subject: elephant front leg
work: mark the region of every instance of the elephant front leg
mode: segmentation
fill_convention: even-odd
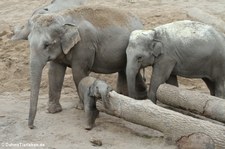
[[[147,89],[146,91],[147,87],[144,81],[142,76],[141,75],[139,71],[136,77],[136,81],[135,85],[136,83],[137,98],[138,99],[146,99],[147,97]]]
[[[152,74],[150,84],[148,95],[148,98],[154,103],[156,103],[157,100],[156,97],[157,90],[159,86],[167,81],[170,76],[173,69],[175,65],[175,62],[171,61],[173,62],[167,61],[169,62],[165,61],[166,62],[161,61],[154,65]]]
[[[118,74],[117,85],[117,92],[124,95],[128,95],[128,90],[126,77],[126,73],[124,71],[120,71]]]
[[[54,113],[61,112],[62,110],[62,108],[59,102],[60,97],[63,84],[66,68],[65,66],[59,64],[54,62],[50,62],[49,73],[48,72],[49,82],[49,98],[48,107],[47,109],[49,113]]]
[[[135,87],[137,92],[137,99],[145,99],[147,97],[147,93],[146,88],[147,88],[143,79],[139,71],[136,78],[135,86],[136,85]],[[117,86],[117,92],[124,95],[128,96],[128,89],[127,82],[126,73],[123,71],[122,71],[118,73]]]

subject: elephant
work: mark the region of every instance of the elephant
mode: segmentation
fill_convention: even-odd
[[[59,102],[62,87],[66,68],[69,67],[72,69],[73,78],[76,88],[82,78],[88,76],[91,72],[107,74],[118,72],[117,87],[117,92],[128,95],[126,77],[126,48],[128,44],[130,33],[137,29],[142,29],[143,25],[139,19],[130,13],[113,8],[111,8],[100,6],[82,6],[82,7],[64,10],[57,13],[36,15],[32,17],[31,21],[32,29],[28,37],[30,48],[30,78],[31,90],[30,101],[29,120],[28,125],[31,129],[35,127],[33,124],[37,109],[37,104],[40,86],[42,71],[47,62],[50,62],[48,75],[49,77],[49,97],[48,112],[53,113],[60,112],[62,108]],[[147,97],[146,85],[142,78],[142,77],[139,71],[137,74],[137,83],[136,83],[139,94],[138,98],[142,98]]]
[[[128,92],[130,97],[136,98],[135,81],[135,77],[140,68],[144,68],[148,66],[152,66],[152,74],[149,89],[147,95],[149,99],[156,103],[156,93],[160,84],[167,83],[178,86],[177,75],[180,76],[190,78],[201,78],[206,83],[211,95],[223,98],[225,97],[224,91],[225,69],[225,37],[223,33],[221,33],[211,26],[196,21],[186,20],[169,23],[159,26],[150,30],[137,30],[132,32],[130,37],[128,46],[126,51],[127,57],[127,64],[126,71],[128,86]]]
[[[73,7],[78,7],[85,4],[88,1],[86,0],[52,0],[50,4],[46,5],[43,6],[35,10],[32,15],[33,16],[37,14],[39,14],[52,13],[57,12],[61,10],[66,9]],[[21,26],[15,27],[14,32],[14,34],[11,39],[14,40],[27,40],[32,26],[31,27],[30,18],[25,25]]]
[[[84,78],[79,82],[78,88],[78,92],[80,100],[81,107],[84,107],[86,123],[85,125],[85,129],[90,130],[92,129],[95,122],[95,119],[98,117],[99,113],[99,112],[96,107],[96,102],[99,98],[100,99],[102,100],[104,105],[106,108],[109,107],[109,100],[108,102],[109,92],[113,90],[112,89],[107,83],[101,80],[89,76]]]

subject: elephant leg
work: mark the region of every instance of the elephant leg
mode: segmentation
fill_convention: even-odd
[[[136,81],[135,85],[136,83],[137,98],[138,99],[146,99],[147,97],[147,89],[146,91],[147,87],[143,79],[143,77],[142,77],[140,72],[139,71],[136,77]]]
[[[210,91],[210,94],[213,96],[215,96],[215,83],[207,78],[202,78],[202,79],[205,83]]]
[[[95,121],[99,114],[99,112],[96,107],[96,100],[92,97],[88,97],[90,96],[86,95],[84,100],[84,104],[85,118],[86,123],[85,124],[85,129],[90,130],[92,129],[95,123]]]
[[[170,84],[178,87],[178,83],[177,76],[175,75],[170,75],[169,79],[165,82],[168,84]]]
[[[225,99],[224,90],[224,80],[222,79],[218,79],[220,80],[216,80],[215,85],[215,96],[218,97]]]
[[[64,79],[66,68],[66,67],[60,64],[56,63],[52,61],[50,64],[48,75],[49,79],[49,96],[48,109],[47,109],[49,113],[56,113],[62,111],[62,108],[59,102],[60,97],[61,93],[61,91]]]
[[[117,82],[117,92],[122,94],[124,95],[128,95],[128,91],[126,75],[125,71],[121,71],[120,73],[119,71]],[[136,83],[137,97],[139,99],[143,99],[147,97],[147,93],[146,88],[147,88],[143,79],[140,73],[140,71],[137,75],[136,79]]]
[[[79,91],[78,88],[79,82],[85,77],[89,75],[89,73],[83,69],[83,68],[78,65],[76,65],[76,66],[72,68],[73,78],[77,91],[77,92]],[[76,106],[77,109],[82,110],[84,109],[84,104],[80,97],[79,97],[79,101],[77,105]],[[79,93],[77,94],[79,95]]]
[[[79,101],[75,107],[76,109],[80,110],[84,110],[84,105],[82,101],[80,99]]]
[[[73,54],[72,68],[73,78],[77,91],[78,91],[78,86],[80,81],[85,77],[89,75],[90,71],[90,70],[93,66],[95,55],[95,51],[92,49],[88,49],[80,46],[78,50],[77,48]],[[88,47],[90,47],[86,44],[83,44]]]
[[[84,65],[83,67],[79,65],[74,64],[76,65],[73,65],[72,69],[73,77],[74,82],[77,89],[78,89],[79,82],[85,77],[89,75],[89,72],[87,68],[86,70]]]
[[[126,75],[125,71],[120,71],[119,73],[118,71],[117,85],[117,92],[124,95],[128,95],[128,91],[127,82],[126,83],[127,79],[126,81]]]
[[[170,76],[173,69],[175,65],[175,62],[169,59],[165,59],[160,61],[154,65],[152,74],[150,84],[148,95],[148,98],[154,103],[156,103],[156,93],[159,86],[167,81]]]

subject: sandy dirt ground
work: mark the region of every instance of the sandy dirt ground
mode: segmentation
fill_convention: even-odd
[[[63,109],[62,113],[50,114],[46,112],[48,96],[48,85],[47,72],[48,66],[45,67],[43,74],[37,115],[35,121],[36,129],[32,130],[28,129],[27,124],[29,101],[29,47],[27,41],[11,41],[13,27],[24,23],[31,15],[34,9],[50,2],[50,0],[1,0],[0,3],[0,104],[0,148],[20,148],[15,145],[36,145],[41,145],[35,148],[62,149],[60,148],[71,149],[84,149],[95,148],[91,142],[92,139],[97,140],[101,140],[103,145],[98,148],[123,149],[127,148],[132,149],[173,149],[177,146],[167,144],[162,133],[157,131],[127,122],[121,119],[117,118],[101,113],[99,118],[96,121],[96,126],[90,131],[84,130],[84,112],[74,108],[78,98],[76,90],[74,86],[71,73],[68,68],[62,92],[61,102]],[[89,0],[89,4],[98,5],[104,5],[127,10],[136,14],[142,19],[146,29],[150,29],[155,26],[177,20],[192,19],[187,16],[186,9],[194,7],[198,7],[225,20],[225,1],[223,0],[113,0]],[[201,80],[195,79],[189,79],[179,78],[179,82],[182,88],[193,90],[197,90],[208,94],[208,90]],[[106,81],[115,88],[116,74],[109,75],[99,74],[90,74]],[[149,68],[147,76],[149,83],[150,72]]]

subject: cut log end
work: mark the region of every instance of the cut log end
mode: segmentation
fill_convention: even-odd
[[[209,136],[203,133],[194,133],[188,136],[184,136],[182,137],[176,142],[179,149],[215,149],[215,144],[212,138]]]

